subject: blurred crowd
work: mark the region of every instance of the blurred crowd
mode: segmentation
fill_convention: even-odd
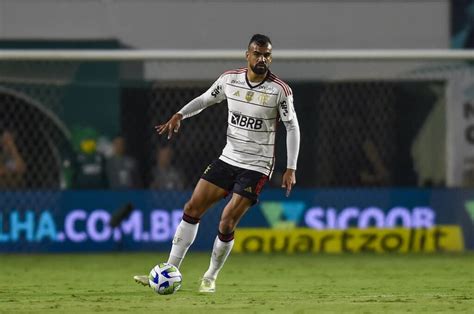
[[[94,129],[88,128],[82,128],[75,131],[73,142],[73,153],[63,161],[60,186],[63,189],[110,189],[114,190],[131,189],[182,190],[189,187],[183,171],[176,163],[174,157],[175,152],[171,144],[157,145],[154,149],[151,166],[143,166],[128,152],[125,138],[119,135],[110,141],[100,137]],[[14,133],[6,129],[1,135],[0,156],[0,189],[18,189],[25,188],[25,174],[28,169],[24,159],[15,141]],[[353,174],[359,177],[361,185],[385,185],[390,183],[390,175],[380,156],[374,143],[368,138],[360,149],[362,153],[360,159],[367,162],[361,164],[360,171]],[[281,185],[282,172],[276,169],[270,181],[270,186],[277,187]]]
[[[28,140],[29,145],[24,145],[25,140],[19,141],[21,133],[16,129],[0,128],[0,190],[49,188],[58,189],[109,189],[113,190],[136,189],[171,190],[182,190],[192,188],[198,179],[203,169],[207,166],[206,161],[197,161],[192,174],[183,162],[189,159],[189,152],[182,152],[178,157],[170,142],[157,142],[148,147],[143,157],[137,159],[129,150],[125,136],[118,136],[110,140],[100,134],[93,128],[84,127],[73,130],[72,147],[62,158],[55,170],[49,168],[53,163],[48,159],[54,159],[54,156],[45,156],[44,151],[40,154],[31,151],[32,140]],[[334,137],[334,142],[338,144],[334,149],[334,158],[325,161],[319,167],[326,170],[319,173],[326,178],[345,178],[351,186],[370,187],[393,186],[393,173],[377,144],[368,134],[360,131],[362,123],[352,117],[344,122],[345,128]],[[280,157],[269,183],[269,187],[280,187],[285,166],[285,158]],[[338,167],[337,150],[352,152],[343,156],[348,168],[342,169]],[[45,171],[50,173],[54,180],[46,178]],[[423,182],[420,186],[430,186]],[[41,144],[35,143],[35,147]]]
[[[105,138],[100,139],[94,130],[86,128],[81,130],[75,148],[75,154],[68,160],[64,171],[65,177],[63,188],[82,189],[111,189],[115,190],[130,189],[141,189],[145,188],[165,190],[180,190],[185,188],[184,177],[178,168],[174,165],[173,158],[174,151],[171,146],[160,146],[156,147],[152,166],[142,171],[140,163],[128,152],[126,139],[119,135],[109,142]]]
[[[18,149],[12,132],[6,130],[1,133],[0,144],[0,189],[15,188],[22,188],[24,184],[23,176],[26,170],[26,165],[24,160]]]
[[[115,190],[128,189],[141,189],[145,188],[165,190],[181,190],[186,188],[184,177],[180,169],[175,166],[173,161],[174,149],[170,146],[157,146],[153,158],[153,166],[146,170],[144,175],[137,160],[128,153],[126,139],[121,136],[117,136],[111,142],[99,137],[96,131],[90,128],[83,128],[76,132],[76,137],[73,141],[73,150],[62,162],[60,189],[111,189]],[[0,190],[11,190],[36,187],[27,185],[28,165],[24,157],[27,153],[18,147],[14,132],[10,130],[2,130],[0,140]]]

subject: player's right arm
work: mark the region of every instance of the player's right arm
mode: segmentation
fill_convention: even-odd
[[[175,114],[164,124],[156,126],[155,127],[156,130],[160,135],[167,132],[169,140],[172,136],[173,132],[176,133],[179,131],[181,120],[191,117],[198,114],[206,108],[212,105],[220,102],[226,98],[224,89],[225,87],[225,77],[223,74],[206,92],[195,98],[188,103],[183,107]]]

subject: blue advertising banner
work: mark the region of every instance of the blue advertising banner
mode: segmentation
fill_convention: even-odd
[[[141,190],[120,192],[106,191],[73,191],[55,192],[41,191],[0,193],[0,252],[62,252],[81,251],[85,252],[122,250],[135,251],[139,250],[158,251],[169,251],[174,232],[181,219],[183,204],[189,199],[191,192],[166,191],[162,192]],[[474,250],[474,191],[459,189],[295,189],[288,199],[280,189],[268,189],[262,193],[260,202],[249,210],[242,220],[236,233],[236,239],[240,238],[239,231],[256,229],[294,231],[303,230],[332,231],[402,228],[410,230],[430,230],[439,226],[454,226],[463,232],[455,244]],[[221,212],[227,200],[223,200],[203,217],[193,250],[211,250]],[[130,212],[124,216],[117,227],[111,227],[110,221],[122,212],[125,204],[133,204]],[[443,251],[443,232],[434,230],[435,249]],[[388,241],[384,246],[391,247]],[[455,241],[450,238],[449,243]]]

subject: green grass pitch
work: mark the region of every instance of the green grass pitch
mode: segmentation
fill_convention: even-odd
[[[189,253],[181,268],[184,280],[182,290],[173,295],[163,296],[156,294],[150,289],[136,284],[132,278],[133,274],[146,274],[155,264],[166,260],[166,254],[136,253],[117,253],[113,254],[102,254],[0,255],[0,313],[207,313],[412,313],[474,313],[474,254],[402,255],[231,255],[217,282],[217,293],[210,295],[198,294],[199,278],[208,267],[209,253]]]

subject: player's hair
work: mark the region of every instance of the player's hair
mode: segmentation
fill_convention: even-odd
[[[251,38],[248,45],[249,48],[251,44],[255,42],[259,47],[270,45],[272,44],[270,39],[268,36],[261,34],[254,34]]]

